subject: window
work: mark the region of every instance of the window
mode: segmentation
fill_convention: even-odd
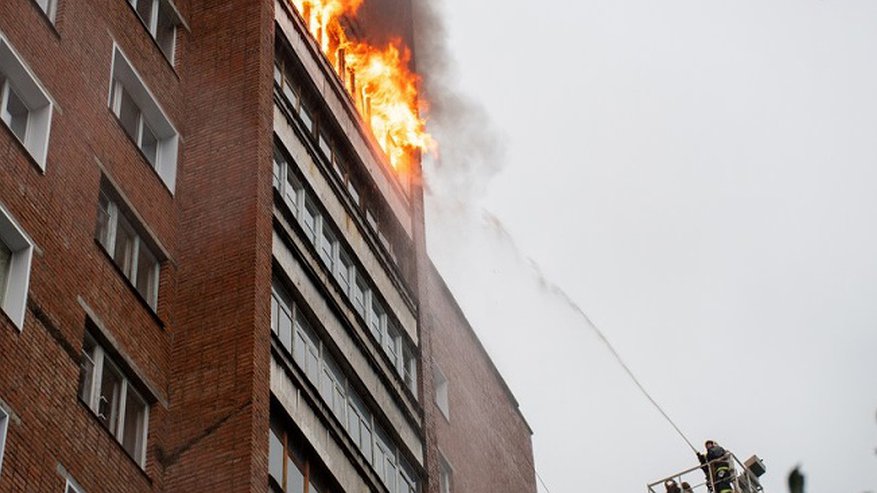
[[[175,56],[176,35],[177,27],[182,24],[181,16],[170,0],[129,0],[136,13],[156,42],[167,60],[173,65]]]
[[[338,243],[330,229],[324,225],[321,229],[321,239],[318,252],[321,259],[328,268],[332,270],[334,263],[335,253]]]
[[[19,330],[23,330],[31,265],[33,254],[33,243],[18,225],[9,213],[0,204],[0,306]]]
[[[313,244],[320,260],[327,268],[329,274],[336,280],[338,288],[347,297],[355,311],[362,317],[378,345],[383,348],[397,373],[416,397],[416,361],[412,360],[414,353],[409,351],[403,356],[402,351],[408,341],[403,338],[403,334],[396,321],[389,316],[386,307],[375,295],[371,285],[355,266],[353,254],[341,240],[333,226],[324,216],[312,195],[308,193],[292,168],[291,164],[277,144],[274,150],[274,186],[278,188],[309,242]],[[278,333],[284,342],[284,333]],[[394,324],[388,328],[388,324]]]
[[[83,348],[82,366],[80,380],[80,397],[96,415],[99,420],[137,463],[143,466],[145,462],[146,443],[149,406],[120,368],[90,334],[86,332]]]
[[[65,489],[65,493],[84,493],[84,490],[83,490],[77,485],[69,479],[68,479],[66,483]]]
[[[384,329],[386,322],[386,314],[381,304],[373,294],[371,298],[368,321],[368,325],[375,339],[380,343],[383,341]]]
[[[351,278],[355,275],[353,263],[347,254],[342,249],[339,253],[339,260],[336,266],[336,278],[342,291],[346,296],[350,296]]]
[[[175,186],[178,144],[179,138],[176,130],[130,63],[117,46],[114,51],[109,101],[109,106],[118,119],[122,127],[170,191],[174,192]]]
[[[57,7],[57,0],[36,0],[37,5],[41,8],[49,20],[54,24],[55,15]]]
[[[439,493],[450,493],[452,484],[452,470],[447,460],[440,454],[439,489]]]
[[[296,366],[304,372],[306,378],[318,391],[321,398],[347,432],[354,444],[373,467],[390,491],[401,493],[416,493],[416,476],[404,460],[398,447],[380,428],[375,417],[369,410],[354,385],[338,364],[328,348],[303,317],[301,312],[286,294],[284,289],[275,282],[272,291],[272,332],[282,339],[284,320],[293,317],[295,333],[292,347],[281,341],[285,349],[292,354]],[[278,484],[284,484],[281,473],[283,463],[278,459],[269,461],[269,468]],[[270,450],[279,450],[280,439],[270,442]]]
[[[99,196],[98,219],[95,237],[151,308],[156,309],[157,305],[160,267],[159,259],[137,231],[130,220],[121,211],[117,202],[110,198],[110,194],[102,189]]]
[[[323,154],[325,158],[331,162],[332,158],[332,148],[329,140],[325,133],[321,130],[318,137],[318,145]]]
[[[53,104],[46,91],[4,36],[0,32],[0,118],[12,133],[22,144],[40,168],[45,170]]]
[[[314,455],[310,451],[305,449],[305,439],[296,431],[292,431],[276,417],[272,417],[269,432],[269,491],[280,493],[338,493],[342,491],[331,479],[329,471],[320,463],[313,459]]]
[[[417,357],[412,347],[408,343],[403,343],[403,379],[406,385],[415,397],[417,397]]]
[[[0,406],[0,473],[2,473],[3,457],[4,453],[7,434],[8,425],[9,417],[7,412]]]
[[[449,419],[449,403],[448,380],[440,369],[436,365],[433,369],[434,384],[435,390],[435,403],[446,419]]]

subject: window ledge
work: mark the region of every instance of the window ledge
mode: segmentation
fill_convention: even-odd
[[[139,472],[149,485],[153,485],[153,480],[148,474],[145,469],[145,464],[142,465],[137,462],[110,431],[100,420],[96,413],[86,404],[78,394],[76,398],[78,403],[90,417],[98,427],[105,432],[108,437],[130,462]]]
[[[158,314],[155,308],[153,308],[128,278],[117,264],[110,254],[96,238],[93,240],[98,249],[123,281],[132,292],[154,321],[162,330],[166,330],[166,323]]]
[[[149,161],[143,152],[131,136],[127,132],[119,119],[108,106],[107,109],[115,123],[127,140],[134,148],[141,161],[152,173],[158,180],[162,186],[163,189],[173,198],[174,194],[153,165]]]
[[[10,325],[14,329],[13,333],[20,336],[24,331],[24,323],[21,329],[18,329],[17,324],[12,320],[8,314],[5,309],[0,308],[0,318]],[[27,313],[25,316],[25,324],[27,320]]]

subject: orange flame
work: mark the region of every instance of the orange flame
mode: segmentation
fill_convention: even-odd
[[[374,137],[387,156],[392,167],[398,171],[407,171],[415,158],[417,151],[426,152],[435,147],[435,143],[425,129],[426,125],[420,114],[420,109],[426,110],[426,105],[418,96],[419,77],[409,69],[410,51],[397,39],[381,49],[366,42],[350,39],[341,23],[341,16],[355,15],[363,0],[291,0],[325,55],[340,77],[364,121],[368,123]]]

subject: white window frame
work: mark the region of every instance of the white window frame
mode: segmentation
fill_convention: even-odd
[[[10,91],[14,91],[28,109],[27,123],[24,137],[15,136],[22,144],[42,171],[45,172],[52,117],[55,103],[43,86],[2,32],[0,32],[0,79],[2,83],[0,99],[0,114],[5,113]]]
[[[9,413],[0,405],[0,475],[2,475],[3,460],[7,438],[8,429],[8,425],[10,418]]]
[[[448,379],[438,366],[434,364],[433,369],[433,375],[435,392],[435,396],[434,400],[436,405],[446,420],[450,421],[449,404],[449,383]]]
[[[85,493],[85,491],[75,482],[68,478],[66,482],[64,493]]]
[[[10,261],[5,289],[0,290],[0,307],[12,321],[19,330],[23,331],[26,309],[31,267],[33,257],[34,243],[18,224],[11,214],[0,203],[0,239],[4,242],[11,252]]]
[[[130,282],[137,292],[145,298],[147,303],[153,310],[157,310],[160,275],[161,255],[156,253],[148,245],[144,247],[155,260],[152,276],[152,288],[149,293],[142,294],[137,287],[138,271],[140,267],[139,259],[141,246],[144,242],[136,221],[121,212],[117,203],[113,198],[111,194],[102,189],[100,193],[107,201],[107,236],[105,245],[99,237],[98,240],[108,254]],[[124,265],[120,265],[115,257],[115,251],[118,227],[120,218],[127,222],[134,234],[130,272],[127,272]]]
[[[122,87],[135,104],[139,112],[137,132],[137,136],[130,136],[140,150],[144,124],[151,130],[157,141],[155,164],[150,163],[172,195],[175,191],[178,160],[179,133],[155,97],[119,46],[114,42],[108,96],[108,107],[118,119],[120,112]]]
[[[453,469],[448,461],[443,454],[439,452],[440,469],[439,472],[439,493],[450,493],[453,489]]]
[[[115,430],[107,429],[121,445],[124,436],[127,399],[127,394],[130,387],[145,404],[143,423],[140,438],[140,448],[132,459],[142,467],[145,467],[148,433],[149,416],[150,408],[149,401],[133,385],[130,379],[120,367],[112,358],[106,355],[106,351],[103,347],[95,338],[89,334],[86,336],[91,338],[95,345],[91,384],[88,390],[88,397],[83,399],[90,409],[96,416],[100,416],[101,383],[104,377],[104,364],[108,362],[113,366],[121,377],[122,383],[115,426]]]
[[[55,22],[55,17],[57,9],[58,0],[35,0],[36,3],[45,14],[48,19],[53,25]]]
[[[136,16],[144,25],[164,56],[173,67],[175,62],[176,40],[179,26],[184,24],[180,12],[171,0],[128,0]],[[165,12],[172,18],[170,23],[173,27],[173,31],[170,37],[168,46],[163,45],[163,40],[158,39],[158,26],[159,16],[161,12]],[[148,2],[152,4],[150,12],[150,19],[147,20],[142,18],[137,8],[140,2]]]

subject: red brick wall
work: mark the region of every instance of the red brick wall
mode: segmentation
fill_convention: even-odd
[[[427,429],[430,436],[429,451],[430,484],[428,492],[438,492],[438,451],[446,458],[453,470],[452,491],[472,493],[536,493],[536,485],[530,429],[520,412],[516,402],[447,288],[431,263],[422,277],[429,307],[423,307],[428,351],[422,367],[425,390],[423,401]],[[432,365],[436,363],[448,380],[449,413],[450,419],[446,419],[435,403],[435,390],[433,386]]]
[[[180,259],[173,361],[171,368],[171,418],[167,432],[167,491],[265,491],[267,480],[267,453],[269,417],[269,339],[270,335],[272,132],[273,3],[267,0],[218,0],[193,2],[189,17],[194,37],[182,72],[187,118],[184,168],[180,169],[179,185]]]
[[[264,491],[266,469],[268,412],[268,332],[270,276],[270,75],[272,55],[272,2],[243,1],[198,2],[198,10],[190,10],[186,1],[176,2],[193,31],[178,35],[176,70],[169,65],[125,0],[60,0],[55,25],[50,24],[32,0],[0,1],[0,28],[55,100],[45,175],[41,172],[7,128],[0,124],[0,200],[36,243],[24,330],[20,332],[0,313],[0,401],[13,412],[0,479],[0,492],[63,491],[64,480],[55,468],[59,463],[88,491],[198,491],[211,481],[219,491]],[[114,338],[170,408],[157,401],[151,406],[146,469],[142,471],[78,398],[79,359],[86,318],[80,299],[90,306]],[[171,257],[162,266],[157,317],[142,301],[93,239],[102,166],[111,176]],[[169,192],[122,130],[107,105],[113,43],[118,43],[181,134],[176,197]]]

